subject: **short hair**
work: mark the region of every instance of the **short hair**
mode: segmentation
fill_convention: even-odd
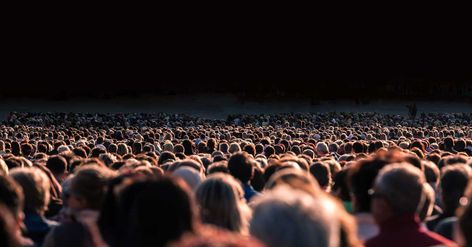
[[[232,154],[235,153],[240,152],[241,150],[241,148],[239,144],[234,142],[232,143],[231,143],[229,147],[228,152]]]
[[[331,209],[335,206],[333,202],[326,197],[314,197],[304,192],[290,189],[286,185],[264,194],[254,202],[254,210],[253,217],[250,224],[250,233],[268,246],[274,247],[291,246],[335,246],[339,245],[340,225],[336,211]]]
[[[46,163],[46,167],[54,174],[61,174],[65,173],[68,169],[67,168],[67,162],[65,158],[59,155],[55,155],[49,157]]]
[[[332,179],[330,169],[328,165],[324,163],[320,162],[315,162],[310,166],[309,170],[310,174],[314,177],[322,188],[324,188],[329,189],[332,183]]]
[[[420,204],[423,192],[423,188],[425,181],[424,175],[419,168],[413,166],[408,163],[398,163],[389,165],[381,169],[375,181],[375,192],[377,193],[387,200],[393,212],[397,214],[412,213],[416,213]]]
[[[112,176],[112,172],[105,168],[98,165],[88,165],[80,168],[76,171],[75,175],[72,179],[70,185],[70,194],[84,200],[86,204],[89,209],[100,209],[103,201],[106,190],[107,183]]]
[[[24,212],[32,212],[41,214],[45,212],[49,203],[50,199],[50,182],[48,178],[44,172],[34,166],[29,168],[21,168],[13,169],[10,175],[22,188],[25,203],[24,208]]]
[[[431,161],[422,160],[423,165],[425,170],[424,171],[426,180],[428,184],[434,185],[433,188],[436,188],[439,183],[440,177],[440,173],[439,169],[436,164]]]
[[[316,145],[316,151],[319,155],[320,153],[323,154],[327,154],[329,153],[329,149],[327,144],[324,142],[318,142]]]
[[[440,185],[442,193],[441,193],[444,209],[444,210],[453,214],[458,207],[460,199],[463,195],[467,186],[468,182],[472,175],[471,167],[461,164],[456,165],[451,165],[447,166],[442,169],[442,173]]]
[[[245,152],[238,152],[240,153],[236,153],[231,156],[228,162],[228,168],[230,172],[230,174],[241,181],[242,183],[246,183],[253,177],[254,173],[254,166],[253,161],[251,156]]]
[[[272,175],[265,185],[265,190],[272,190],[280,186],[288,186],[296,190],[300,190],[314,196],[317,196],[321,190],[319,185],[314,178],[307,173],[299,169],[290,168],[288,169],[283,169],[276,172]]]
[[[129,186],[123,191],[121,203],[121,207],[128,210],[126,217],[127,221],[128,236],[127,243],[137,246],[166,246],[169,242],[178,240],[185,232],[192,233],[195,229],[195,205],[191,193],[182,181],[178,179],[173,179],[165,176],[157,180],[153,181],[138,182]]]

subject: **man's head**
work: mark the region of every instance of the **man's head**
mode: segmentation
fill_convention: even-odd
[[[67,167],[67,162],[65,158],[59,155],[55,155],[50,157],[47,161],[46,166],[54,175],[59,182],[60,182],[64,181],[67,175],[68,168]]]
[[[386,166],[379,173],[376,179],[372,195],[372,212],[374,217],[379,224],[393,217],[400,215],[416,214],[422,197],[425,180],[423,173],[417,168],[408,163],[399,163]]]
[[[228,162],[228,168],[230,172],[230,174],[239,180],[243,183],[246,183],[253,177],[254,173],[254,162],[252,157],[248,154],[244,152],[240,152],[231,156],[231,157]]]

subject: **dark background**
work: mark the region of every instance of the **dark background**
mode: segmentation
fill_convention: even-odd
[[[368,25],[347,20],[302,25],[267,21],[243,25],[206,25],[189,22],[180,25],[132,26],[102,23],[91,29],[80,24],[61,26],[56,19],[51,26],[29,23],[27,29],[17,30],[5,37],[9,42],[0,97],[63,99],[82,97],[111,98],[119,96],[132,97],[144,95],[174,95],[181,98],[189,94],[221,93],[232,94],[247,98],[308,97],[319,99],[370,98],[446,99],[461,100],[471,98],[472,72],[471,45],[466,29],[456,23],[435,22],[424,20],[418,23],[401,23],[377,24],[375,20],[368,20]]]

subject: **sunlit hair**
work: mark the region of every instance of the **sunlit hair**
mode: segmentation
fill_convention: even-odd
[[[37,168],[32,167],[30,168],[16,168],[11,171],[10,175],[22,188],[24,194],[25,202],[25,206],[24,210],[27,212],[34,212],[39,214],[43,214],[47,209],[50,199],[50,183],[48,178],[44,172]]]
[[[254,213],[250,225],[250,233],[268,246],[274,247],[297,246],[339,246],[340,224],[336,212],[337,207],[331,200],[326,197],[314,197],[304,192],[292,189],[288,186],[279,186],[275,189],[267,192],[260,197],[255,199]]]
[[[278,171],[270,177],[269,181],[265,184],[265,190],[272,190],[281,185],[289,186],[293,189],[300,190],[305,192],[313,196],[318,195],[321,191],[320,187],[316,180],[306,172],[299,169],[289,168],[291,169],[285,169]]]
[[[211,224],[228,230],[243,233],[247,233],[248,223],[248,219],[250,216],[250,210],[247,206],[244,200],[244,193],[238,181],[230,175],[221,173],[216,173],[209,176],[196,190],[196,199],[199,206],[201,219],[203,223]]]

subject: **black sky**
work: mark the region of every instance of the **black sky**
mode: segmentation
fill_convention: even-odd
[[[157,28],[113,28],[106,26],[88,30],[67,29],[60,32],[32,27],[30,31],[18,37],[11,36],[6,68],[9,76],[4,78],[3,95],[22,93],[29,96],[44,97],[59,94],[95,94],[121,92],[149,92],[158,93],[171,89],[178,92],[187,89],[217,89],[223,92],[251,90],[258,87],[267,89],[314,90],[321,87],[333,89],[363,85],[380,87],[384,85],[399,83],[423,83],[427,88],[430,82],[456,84],[472,83],[471,43],[465,28],[446,24],[436,25],[373,25],[366,27],[345,21],[328,25],[280,26],[257,25],[250,28],[232,28],[224,26],[213,28],[196,26]]]

